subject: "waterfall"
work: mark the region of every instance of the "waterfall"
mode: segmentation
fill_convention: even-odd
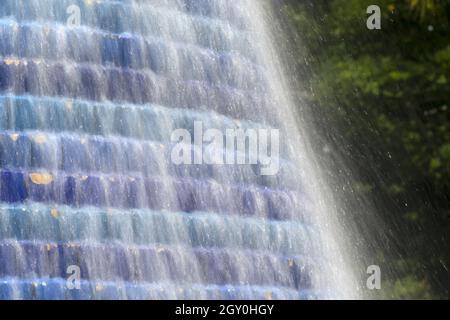
[[[307,139],[302,135],[273,58],[261,4],[256,0],[0,0],[0,299],[308,299],[347,296],[349,276],[333,233],[332,210],[309,153]],[[201,122],[205,129],[226,129],[277,128],[281,134],[279,170],[275,175],[261,175],[261,163],[232,165],[196,164],[174,164],[170,157],[174,146],[171,136],[177,128],[193,132],[195,122]],[[74,268],[79,270],[77,288],[70,287]],[[68,23],[68,18],[78,10],[80,23]],[[204,147],[192,145],[192,153],[201,152]],[[236,151],[223,147],[223,154]]]

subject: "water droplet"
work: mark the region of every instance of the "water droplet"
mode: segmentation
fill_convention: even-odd
[[[67,100],[65,105],[68,110],[71,111],[73,107],[73,101],[69,100]]]
[[[157,253],[161,253],[165,251],[165,248],[161,247],[157,249]]]

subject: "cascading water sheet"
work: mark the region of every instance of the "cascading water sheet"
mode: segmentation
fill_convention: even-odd
[[[261,56],[255,28],[250,22],[252,1],[210,0],[119,0],[111,1],[69,0],[0,0],[0,299],[296,299],[317,297],[319,290],[313,280],[320,249],[313,220],[314,207],[299,173],[301,164],[293,161],[288,143],[281,143],[279,172],[272,176],[260,175],[260,165],[181,165],[171,162],[171,134],[181,127],[192,133],[196,120],[206,128],[277,128],[285,132],[270,85],[271,77]],[[67,24],[69,8],[79,9],[80,25]],[[69,280],[79,267],[80,286],[74,289]]]

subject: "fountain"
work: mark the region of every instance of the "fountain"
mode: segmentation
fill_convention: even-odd
[[[265,22],[264,7],[256,0],[26,0],[0,0],[0,299],[303,299],[351,296],[351,274],[339,244],[333,212],[309,151],[307,139],[298,125],[280,75]],[[182,128],[192,132],[197,121],[207,128],[224,129],[277,128],[281,133],[280,169],[275,176],[262,175],[259,164],[246,165],[174,164],[170,158],[173,142],[170,138],[173,131]],[[80,9],[79,24],[68,24],[68,7]]]

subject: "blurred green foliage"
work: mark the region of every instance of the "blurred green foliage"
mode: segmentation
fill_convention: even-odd
[[[301,82],[311,105],[317,110],[319,126],[330,144],[347,160],[357,173],[352,184],[355,191],[370,197],[385,223],[390,237],[386,247],[372,248],[395,275],[386,281],[386,289],[378,298],[448,298],[450,283],[450,109],[450,0],[285,0],[280,7],[283,17],[288,17],[291,36],[298,39],[294,54],[297,65],[293,69],[302,76]],[[382,13],[382,30],[369,30],[365,24],[369,16],[366,12],[368,5],[379,5]],[[339,128],[336,132],[329,128]]]

